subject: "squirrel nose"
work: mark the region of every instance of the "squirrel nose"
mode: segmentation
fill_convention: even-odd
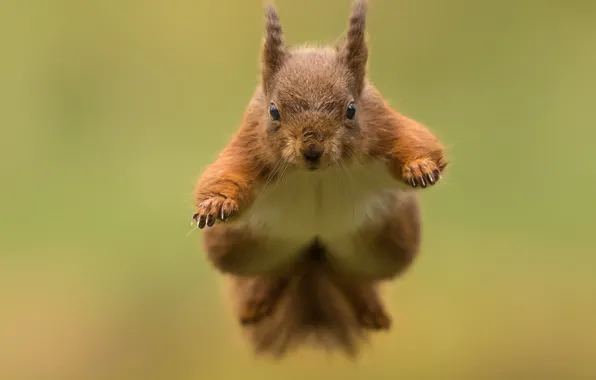
[[[311,145],[302,152],[303,155],[305,160],[310,163],[318,163],[319,160],[322,155],[323,151],[321,148],[313,145]]]

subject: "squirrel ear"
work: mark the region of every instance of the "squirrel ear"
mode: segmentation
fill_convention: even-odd
[[[266,93],[270,92],[272,85],[274,76],[281,67],[287,54],[283,38],[282,28],[277,11],[274,5],[270,4],[266,6],[266,32],[262,52],[262,84]]]
[[[353,4],[346,40],[341,50],[341,56],[353,76],[355,89],[359,94],[363,88],[366,72],[366,68],[368,56],[368,49],[365,32],[367,0],[355,0]]]

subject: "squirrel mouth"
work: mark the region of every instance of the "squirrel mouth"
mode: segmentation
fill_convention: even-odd
[[[314,171],[320,168],[320,162],[316,161],[318,162],[307,161],[306,164],[307,169],[310,171]]]
[[[302,155],[307,166],[308,170],[316,170],[320,166],[321,160],[323,154],[323,150],[314,145],[312,145],[302,152]]]
[[[308,158],[304,160],[305,165],[308,170],[311,171],[317,170],[321,165],[321,161],[319,158],[315,159],[308,159]]]

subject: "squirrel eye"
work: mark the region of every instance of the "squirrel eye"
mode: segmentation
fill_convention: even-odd
[[[271,116],[274,121],[279,121],[280,119],[280,115],[278,110],[276,106],[272,103],[270,105],[269,111]]]
[[[355,104],[352,101],[348,106],[346,112],[346,118],[349,120],[353,120],[355,116],[356,110]]]

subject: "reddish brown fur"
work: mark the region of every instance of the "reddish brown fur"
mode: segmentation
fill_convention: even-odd
[[[257,354],[264,354],[280,358],[303,343],[308,341],[331,350],[339,349],[349,356],[354,357],[358,354],[361,343],[367,342],[366,327],[358,316],[360,310],[354,307],[366,307],[365,302],[374,303],[374,298],[362,298],[369,295],[361,292],[356,284],[351,283],[349,290],[338,287],[339,278],[323,266],[308,266],[296,265],[285,285],[284,294],[273,304],[265,308],[267,319],[260,321],[251,321],[244,325],[244,329]],[[237,301],[236,309],[240,319],[246,322],[247,306],[252,304],[267,293],[255,292],[255,288],[271,284],[271,279],[267,277],[246,278],[234,276],[233,281],[232,295]],[[369,317],[373,329],[383,328],[379,323],[387,323],[387,320],[379,322],[379,317]],[[376,289],[368,284],[363,288],[372,291],[376,296]]]
[[[329,150],[337,149],[345,161],[371,159],[383,161],[395,178],[416,188],[436,184],[447,164],[443,154],[444,148],[428,128],[394,110],[366,78],[366,65],[368,54],[364,31],[366,9],[364,0],[356,0],[345,42],[335,50],[326,48],[290,51],[284,46],[281,27],[276,11],[270,7],[267,11],[267,25],[262,56],[262,80],[247,108],[240,128],[213,164],[206,169],[197,182],[195,196],[197,210],[193,217],[201,228],[210,227],[205,232],[205,247],[213,266],[235,278],[235,296],[238,302],[238,318],[244,325],[257,351],[281,355],[306,338],[305,326],[318,326],[321,340],[354,356],[358,350],[358,343],[366,338],[365,329],[389,329],[391,320],[386,314],[376,289],[378,281],[391,279],[404,272],[411,264],[417,254],[420,242],[420,227],[418,203],[414,196],[398,207],[398,199],[387,199],[387,208],[395,207],[395,213],[382,222],[363,229],[354,238],[354,244],[363,245],[370,253],[370,260],[382,262],[386,271],[358,277],[336,263],[286,263],[270,273],[253,272],[250,264],[267,258],[263,251],[264,244],[270,237],[261,232],[221,221],[232,220],[255,201],[254,189],[256,185],[275,180],[280,176],[279,156],[287,144],[276,134],[281,123],[270,119],[268,105],[273,101],[284,113],[284,133],[294,136],[296,152],[314,146]],[[339,145],[330,138],[336,120],[341,120],[344,107],[353,100],[358,106],[358,120],[345,122],[346,128]],[[319,103],[316,110],[309,108],[314,89]],[[311,127],[307,132],[299,128],[306,123]]]

